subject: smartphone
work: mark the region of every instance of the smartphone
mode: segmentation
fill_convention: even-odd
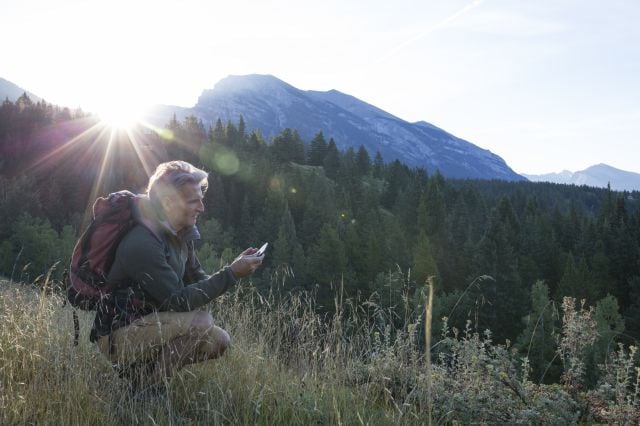
[[[262,256],[265,252],[268,246],[268,242],[267,242],[263,244],[254,255],[258,256]]]

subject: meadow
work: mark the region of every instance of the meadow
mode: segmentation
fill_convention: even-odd
[[[217,323],[229,331],[234,342],[223,358],[185,368],[168,383],[165,394],[143,398],[129,392],[126,384],[87,339],[93,314],[79,311],[81,330],[79,345],[74,347],[72,309],[54,289],[56,283],[45,278],[36,285],[0,281],[0,424],[251,424],[280,425],[339,424],[447,424],[494,423],[559,424],[592,423],[637,424],[640,419],[639,400],[640,370],[635,367],[635,348],[619,346],[606,361],[596,388],[588,389],[582,385],[583,364],[580,356],[595,336],[593,310],[567,297],[564,302],[562,332],[558,337],[558,353],[563,362],[563,380],[555,384],[536,384],[528,376],[527,359],[519,357],[510,346],[492,342],[490,330],[476,331],[470,321],[465,330],[449,329],[445,319],[443,329],[431,334],[429,292],[425,291],[426,313],[415,312],[400,325],[393,309],[380,309],[373,299],[360,301],[335,297],[335,315],[318,314],[312,294],[262,295],[246,282],[208,306]]]

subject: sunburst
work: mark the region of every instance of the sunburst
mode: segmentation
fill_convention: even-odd
[[[119,98],[121,99],[107,100],[100,103],[96,109],[96,114],[103,124],[116,130],[130,130],[142,123],[144,114],[147,108],[133,101]]]

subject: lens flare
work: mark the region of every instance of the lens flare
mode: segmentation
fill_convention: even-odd
[[[271,179],[269,182],[269,189],[274,190],[272,191],[277,191],[281,190],[282,185],[282,181],[277,177],[275,176],[271,178]]]
[[[158,132],[159,137],[167,141],[173,141],[175,138],[174,132],[172,130],[168,129],[164,128],[166,129],[156,129],[157,134]]]
[[[228,175],[232,175],[238,172],[240,164],[239,160],[234,153],[229,151],[217,153],[214,158],[214,163],[218,171],[223,174]]]

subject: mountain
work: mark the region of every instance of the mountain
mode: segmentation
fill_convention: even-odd
[[[537,182],[539,181],[566,184],[584,185],[595,187],[606,187],[609,183],[612,190],[623,191],[640,191],[640,174],[621,170],[605,164],[598,164],[581,171],[573,172],[566,170],[562,172],[539,175],[532,175],[524,174],[522,175],[531,181]]]
[[[242,114],[248,129],[259,129],[268,140],[286,128],[297,129],[303,139],[308,143],[318,131],[322,131],[326,139],[333,138],[340,149],[364,145],[372,156],[378,150],[387,162],[397,159],[410,166],[426,168],[430,173],[438,169],[446,177],[515,180],[525,180],[510,168],[503,159],[487,150],[482,149],[437,127],[425,122],[410,123],[352,96],[333,90],[325,92],[300,90],[270,75],[249,75],[245,76],[230,76],[218,82],[213,89],[204,90],[193,108],[158,106],[147,118],[151,123],[163,127],[175,113],[178,120],[192,114],[201,119],[206,126],[213,126],[219,117],[223,122],[230,120],[235,123]]]
[[[37,102],[41,100],[41,98],[9,81],[0,77],[0,102],[1,102],[8,98],[10,101],[14,102],[22,95],[26,92],[29,97],[33,102]]]

